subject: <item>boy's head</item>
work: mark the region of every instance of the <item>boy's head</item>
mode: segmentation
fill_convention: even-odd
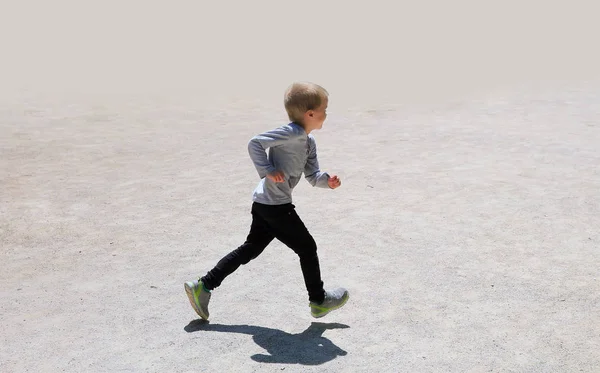
[[[316,84],[307,82],[298,82],[293,84],[285,91],[284,103],[288,116],[291,121],[301,125],[309,132],[315,129],[320,129],[326,118],[326,111],[328,103],[328,92],[322,87]]]

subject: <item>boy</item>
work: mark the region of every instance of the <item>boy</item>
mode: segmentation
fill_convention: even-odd
[[[320,171],[318,162],[314,137],[310,133],[314,130],[321,129],[326,117],[326,110],[328,103],[328,92],[319,85],[308,83],[294,83],[286,90],[284,104],[291,123],[253,137],[248,144],[248,151],[261,179],[253,194],[253,203],[251,212],[253,218],[249,234],[244,244],[221,259],[211,271],[197,281],[185,282],[185,289],[192,307],[201,318],[207,320],[209,316],[208,305],[212,290],[218,287],[226,277],[232,273],[240,266],[259,256],[272,240],[276,238],[289,247],[299,256],[305,284],[309,297],[309,304],[312,316],[319,318],[344,305],[349,297],[348,291],[342,288],[325,291],[321,279],[316,243],[297,214],[292,203],[292,190],[298,183],[303,173],[310,184],[317,187],[335,189],[342,185],[339,178]],[[269,148],[269,157],[265,152]]]

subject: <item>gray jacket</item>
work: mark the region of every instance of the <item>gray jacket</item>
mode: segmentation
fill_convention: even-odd
[[[294,122],[255,136],[249,141],[248,146],[249,155],[255,166],[261,179],[253,194],[253,201],[263,204],[274,205],[292,203],[292,189],[298,184],[303,172],[308,182],[313,186],[324,188],[329,188],[328,183],[329,175],[325,172],[320,171],[317,156],[316,142],[312,135],[308,135],[302,127]],[[281,183],[276,183],[266,178],[267,173],[278,171],[283,172],[285,181]],[[267,158],[266,149],[269,149]]]

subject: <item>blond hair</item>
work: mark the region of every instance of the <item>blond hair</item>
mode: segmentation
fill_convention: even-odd
[[[310,110],[314,110],[320,107],[328,98],[328,92],[322,87],[316,84],[308,82],[297,82],[289,86],[284,95],[284,105],[290,120],[301,124],[305,113]]]

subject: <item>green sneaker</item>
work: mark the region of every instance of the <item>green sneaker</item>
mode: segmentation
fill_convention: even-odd
[[[204,289],[203,282],[195,280],[194,281],[186,282],[184,286],[191,305],[197,314],[204,320],[208,320],[209,316],[208,306],[211,296],[211,292]]]
[[[308,303],[311,309],[311,315],[316,318],[322,317],[326,315],[332,311],[340,308],[347,302],[349,298],[349,294],[347,290],[343,288],[338,288],[330,291],[326,291],[324,303],[319,304],[312,302]]]

